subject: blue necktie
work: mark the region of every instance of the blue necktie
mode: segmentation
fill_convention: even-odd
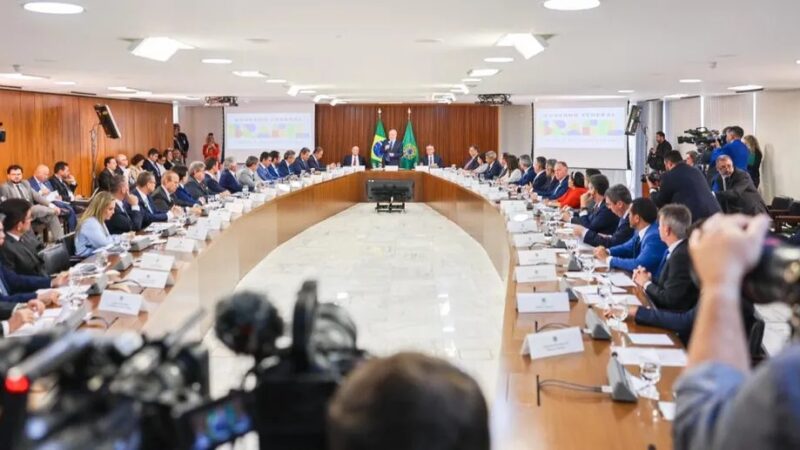
[[[641,239],[637,233],[634,237],[634,256],[638,256],[640,252],[641,248]]]
[[[669,254],[669,250],[664,251],[664,255],[661,260],[657,269],[656,273],[653,274],[653,276],[659,275],[664,267],[668,258]]]

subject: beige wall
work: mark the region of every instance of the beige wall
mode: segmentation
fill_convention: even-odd
[[[214,133],[217,142],[222,146],[223,140],[223,107],[190,106],[188,107],[180,107],[179,112],[179,119],[182,131],[187,134],[190,144],[190,149],[188,157],[189,162],[202,159],[202,148],[208,132]]]
[[[525,154],[530,155],[532,150],[532,110],[531,105],[512,105],[499,107],[499,149],[501,153],[507,153],[519,156]]]
[[[767,91],[756,94],[756,128],[755,135],[759,140],[765,154],[762,166],[762,189],[766,201],[770,201],[774,195],[788,195],[796,199],[800,199],[800,185],[797,178],[800,173],[800,91]]]

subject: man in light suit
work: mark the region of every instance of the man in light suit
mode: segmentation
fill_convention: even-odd
[[[67,222],[68,231],[72,231],[76,229],[77,221],[76,212],[69,202],[70,198],[63,199],[51,182],[49,178],[50,170],[46,165],[39,165],[35,170],[33,175],[29,180],[32,189],[46,198],[51,199],[51,203],[55,204],[61,210],[60,215],[65,217]]]
[[[499,177],[502,171],[502,166],[497,160],[497,156],[496,152],[492,151],[487,151],[485,155],[487,167],[486,171],[483,174],[485,180],[491,180]]]
[[[360,148],[357,146],[353,146],[351,149],[351,155],[344,157],[341,164],[343,166],[364,166],[365,162],[364,158],[360,156]]]
[[[272,166],[272,158],[269,152],[265,152],[260,153],[259,161],[257,167],[256,172],[259,178],[263,181],[268,181],[273,180],[277,178],[277,172],[273,173],[270,169]]]
[[[325,165],[321,161],[324,152],[324,148],[317,146],[306,162],[309,168],[317,172],[324,171],[326,170]]]
[[[620,184],[609,187],[606,191],[604,204],[610,210],[619,218],[616,228],[612,234],[603,234],[589,229],[581,225],[575,225],[573,229],[574,235],[583,241],[585,244],[593,246],[602,246],[608,248],[622,244],[627,241],[633,236],[634,230],[630,227],[629,216],[630,206],[632,202],[632,197],[628,188]]]
[[[112,180],[111,193],[115,200],[115,211],[111,218],[105,222],[107,228],[110,234],[119,234],[138,231],[142,230],[143,218],[143,213],[139,204],[138,197],[130,194],[129,190],[128,177],[125,175],[118,175]]]
[[[311,153],[310,149],[304,147],[300,150],[299,157],[295,158],[293,163],[291,164],[291,168],[292,174],[297,176],[301,175],[305,172],[310,172],[309,168],[308,161],[310,157]]]
[[[382,143],[383,151],[383,166],[397,166],[403,154],[403,143],[397,139],[397,130],[392,129],[389,131],[388,138]]]
[[[434,146],[429,143],[426,147],[426,156],[421,160],[421,164],[425,166],[433,167],[437,167],[439,168],[443,167],[443,163],[442,158],[438,155],[436,153]]]
[[[630,272],[641,266],[656,277],[660,274],[659,267],[667,248],[660,238],[657,219],[658,215],[658,210],[655,205],[650,199],[640,198],[633,201],[629,215],[629,221],[635,232],[632,238],[623,244],[607,249],[603,246],[595,248],[594,255],[601,260],[607,260],[610,268],[624,270]]]
[[[478,157],[480,153],[477,145],[471,145],[468,150],[470,157],[464,165],[463,169],[468,171],[472,171],[478,168],[479,164]]]
[[[48,276],[45,267],[44,261],[39,252],[43,247],[31,231],[31,204],[24,199],[9,199],[0,204],[0,214],[4,215],[3,226],[6,231],[6,238],[0,250],[4,264],[16,273],[24,275],[41,276]]]
[[[292,167],[296,159],[296,154],[293,150],[289,150],[284,153],[283,159],[278,165],[278,171],[280,178],[284,178],[292,175]]]
[[[251,192],[255,191],[257,183],[259,182],[260,178],[257,173],[257,169],[260,161],[254,156],[249,156],[245,162],[245,167],[238,172],[237,176],[237,180],[242,187],[247,187]]]
[[[609,182],[606,176],[601,174],[590,176],[589,184],[588,196],[581,196],[581,209],[578,215],[570,218],[572,223],[583,227],[600,234],[611,235],[617,229],[620,220],[618,216],[611,211],[607,206],[605,200],[605,195],[609,187]],[[568,221],[571,214],[568,210],[564,212],[563,220]],[[591,199],[595,203],[593,207],[589,208],[588,203]]]
[[[719,190],[714,193],[724,213],[729,214],[739,213],[749,215],[768,214],[766,205],[747,171],[734,167],[731,157],[727,155],[720,155],[715,162],[718,174],[718,182]]]
[[[242,185],[237,181],[236,173],[238,165],[234,157],[230,156],[224,159],[223,169],[220,175],[219,183],[222,188],[231,193],[237,193],[242,191]]]
[[[57,241],[64,237],[64,232],[58,217],[61,211],[58,207],[50,202],[33,190],[28,182],[23,180],[22,167],[18,165],[12,165],[7,168],[8,181],[0,187],[0,195],[6,198],[19,198],[27,201],[33,204],[32,211],[33,220],[43,223],[47,226],[52,240]]]

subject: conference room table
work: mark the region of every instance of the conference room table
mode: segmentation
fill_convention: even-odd
[[[108,332],[139,331],[157,337],[174,329],[200,307],[208,312],[192,333],[200,338],[212,327],[215,305],[222,297],[233,292],[239,281],[274,249],[309,227],[367,199],[366,180],[398,179],[414,181],[413,201],[424,203],[459,226],[482,246],[506,288],[501,348],[495,350],[499,356],[498,385],[490,408],[493,449],[569,449],[592,448],[615,449],[671,449],[671,424],[658,413],[657,402],[642,398],[636,403],[614,403],[607,394],[579,392],[551,388],[542,390],[537,400],[536,376],[590,385],[608,385],[606,369],[611,353],[611,341],[593,341],[587,336],[583,336],[584,352],[534,360],[520,353],[526,335],[534,332],[535,324],[562,323],[583,327],[587,305],[582,301],[571,302],[570,313],[520,314],[516,308],[517,292],[559,292],[558,282],[517,283],[513,276],[519,258],[511,236],[507,231],[507,220],[497,204],[471,189],[439,176],[417,171],[356,171],[277,196],[236,217],[220,231],[211,231],[209,240],[202,242],[194,253],[175,253],[151,248],[146,250],[176,255],[177,263],[171,273],[175,283],[164,289],[146,289],[141,293],[145,299],[143,310],[138,316],[117,316],[109,319]],[[662,401],[673,401],[671,387],[680,372],[680,368],[664,367],[658,387]],[[635,325],[629,320],[630,332],[668,334],[679,349],[677,337],[662,330]],[[614,345],[630,346],[623,335],[614,331]],[[647,305],[647,298],[639,288],[628,289]],[[99,296],[92,296],[89,300],[94,309],[98,306]],[[639,368],[626,366],[635,376]],[[369,349],[369,342],[360,342],[360,346]]]

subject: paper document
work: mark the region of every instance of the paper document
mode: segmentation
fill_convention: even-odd
[[[577,293],[582,295],[593,294],[597,294],[599,290],[599,285],[587,285],[585,286],[578,286],[572,287],[573,291]],[[624,289],[612,286],[612,294],[621,294],[626,292]]]
[[[616,286],[621,287],[634,287],[636,286],[634,282],[627,275],[623,273],[612,273],[608,275],[609,281]]]
[[[624,365],[639,365],[643,362],[648,361],[654,361],[658,362],[665,367],[685,367],[688,363],[686,352],[682,349],[639,348],[635,347],[616,347],[616,351],[620,362]]]
[[[634,345],[643,345],[666,346],[673,346],[674,344],[668,335],[664,334],[650,333],[629,333],[627,336]]]

